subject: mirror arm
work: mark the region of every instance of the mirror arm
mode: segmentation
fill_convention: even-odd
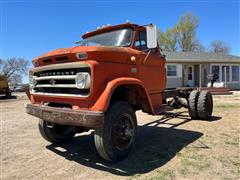
[[[151,52],[151,49],[149,49],[149,50],[143,61],[143,63],[144,65]]]

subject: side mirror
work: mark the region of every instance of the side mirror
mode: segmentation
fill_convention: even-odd
[[[146,27],[147,37],[147,47],[150,49],[156,48],[157,46],[157,30],[156,25],[151,24]]]

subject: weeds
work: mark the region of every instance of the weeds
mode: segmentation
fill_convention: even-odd
[[[149,179],[147,180],[167,180],[172,179],[173,175],[173,172],[170,170],[160,171],[162,170],[157,170],[158,174],[156,176],[152,177]]]
[[[227,108],[225,109],[232,108],[240,108],[240,103],[236,104],[224,104],[220,103],[222,104],[217,104],[216,103],[215,108]]]

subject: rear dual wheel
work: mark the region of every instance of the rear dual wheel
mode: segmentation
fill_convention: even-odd
[[[211,93],[208,91],[201,91],[199,96],[197,105],[198,117],[201,119],[206,120],[211,119],[212,114],[213,110],[213,101]]]
[[[188,106],[189,114],[192,119],[196,119],[198,118],[197,111],[197,103],[199,95],[199,91],[195,90],[191,92],[188,99]]]
[[[195,90],[191,92],[189,96],[188,103],[189,107],[188,108],[190,117],[193,119],[199,119],[206,120],[210,120],[212,115],[213,109],[213,101],[211,93],[208,91],[199,91]]]
[[[110,161],[116,161],[126,157],[132,148],[135,139],[137,126],[136,119],[135,111],[128,103],[119,101],[114,103],[110,108],[106,114],[103,128],[97,128],[95,131],[95,137],[94,135],[95,144],[98,154],[104,159]]]

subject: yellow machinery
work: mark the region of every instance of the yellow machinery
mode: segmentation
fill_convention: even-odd
[[[7,77],[3,75],[0,75],[0,94],[4,94],[9,97],[11,96],[11,91],[8,84]]]

